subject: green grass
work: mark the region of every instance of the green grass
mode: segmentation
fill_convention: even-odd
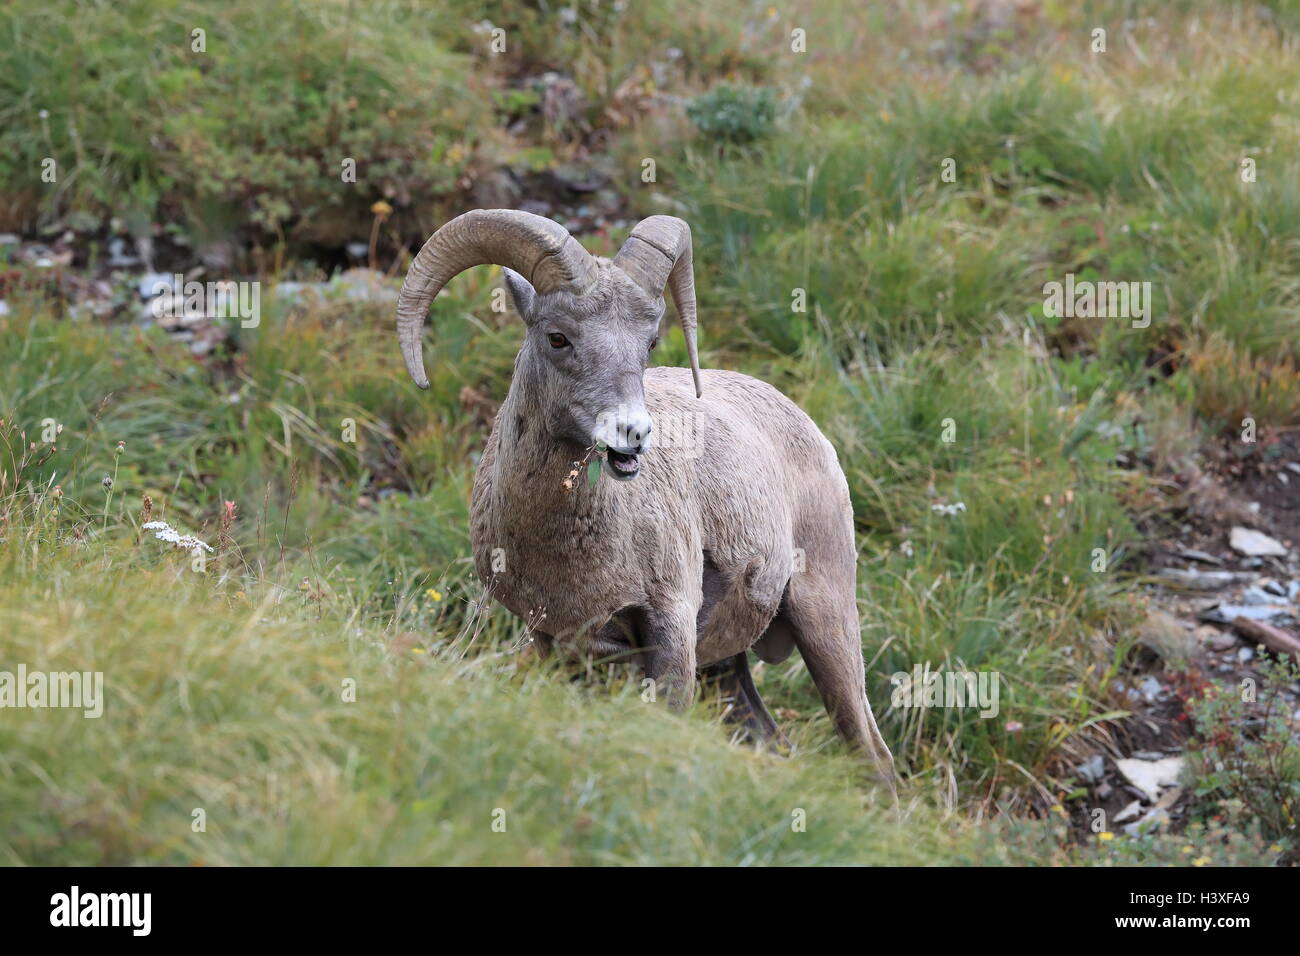
[[[37,670],[86,670],[104,674],[104,714],[90,720],[71,710],[5,710],[0,719],[0,859],[7,864],[737,864],[981,865],[1107,862],[1105,853],[1065,851],[1061,825],[1001,818],[979,824],[942,815],[928,786],[905,785],[902,815],[863,785],[864,768],[854,760],[815,751],[784,760],[731,744],[709,700],[682,716],[645,702],[617,676],[574,682],[554,668],[531,664],[494,636],[502,611],[478,636],[461,618],[458,592],[412,594],[395,611],[377,609],[364,585],[331,559],[306,554],[258,576],[242,565],[233,546],[195,574],[191,558],[122,523],[78,522],[70,502],[44,494],[7,498],[5,549],[0,555],[0,613],[5,657]],[[1204,851],[1236,861],[1265,861],[1277,855],[1234,835],[1209,839]],[[1176,861],[1184,840],[1122,849],[1139,860]]]
[[[463,179],[521,159],[522,150],[502,128],[515,100],[499,95],[504,79],[528,68],[539,72],[565,63],[586,97],[575,123],[597,116],[625,82],[649,82],[648,61],[671,45],[708,73],[747,64],[719,27],[728,13],[700,11],[684,0],[587,7],[567,26],[534,5],[457,0],[432,4],[361,0],[241,0],[221,4],[196,0],[58,0],[54,4],[23,0],[0,10],[0,178],[6,185],[0,229],[100,232],[116,217],[130,234],[147,235],[164,222],[166,235],[199,248],[214,242],[255,240],[265,248],[309,250],[369,236],[372,203],[384,198],[398,209],[384,235],[385,243],[422,240],[439,220],[438,208],[462,203]],[[528,145],[536,158],[564,158],[565,128],[547,129],[545,143]],[[505,29],[506,51],[492,52],[488,24]],[[56,182],[41,179],[47,157],[56,161]],[[355,176],[344,178],[346,160],[353,161]]]
[[[102,671],[107,688],[103,717],[89,720],[67,710],[5,711],[0,727],[1,858],[10,863],[715,863],[1025,863],[1031,841],[1006,847],[987,829],[942,826],[923,805],[910,810],[931,836],[918,841],[876,795],[862,790],[862,769],[852,760],[812,756],[785,761],[733,746],[706,703],[685,717],[642,702],[635,687],[616,680],[574,684],[552,668],[529,667],[498,638],[502,612],[474,639],[459,590],[410,593],[395,610],[383,610],[344,563],[317,555],[294,555],[293,564],[253,574],[233,547],[196,574],[188,557],[121,522],[78,521],[71,501],[47,495],[9,497],[0,603],[6,654],[33,669]],[[206,830],[191,829],[195,809],[205,812]],[[504,810],[505,833],[492,828]]]
[[[482,615],[469,555],[467,497],[486,429],[461,392],[503,397],[519,339],[515,319],[490,311],[491,269],[457,278],[437,301],[427,343],[434,388],[420,395],[406,383],[386,309],[342,300],[289,309],[273,295],[273,279],[311,263],[263,257],[262,324],[202,361],[158,330],[66,318],[25,269],[5,278],[10,314],[0,318],[0,665],[103,670],[109,705],[98,722],[61,712],[0,712],[0,860],[12,863],[605,863],[1269,862],[1278,858],[1244,822],[1180,838],[1068,842],[1053,807],[1068,800],[1072,764],[1124,716],[1109,687],[1144,614],[1132,558],[1160,501],[1160,469],[1251,413],[1265,435],[1300,423],[1296,124],[1287,118],[1300,70],[1287,11],[1280,34],[1255,11],[1188,2],[1124,42],[1130,4],[1043,5],[1004,35],[964,8],[932,24],[854,4],[601,6],[562,26],[530,4],[494,3],[485,16],[512,37],[506,56],[485,55],[478,6],[455,3],[409,16],[393,4],[270,4],[83,5],[81,18],[37,17],[22,3],[0,15],[0,163],[12,222],[92,229],[112,213],[138,231],[163,220],[197,242],[233,229],[283,256],[299,244],[367,238],[371,202],[402,184],[393,240],[429,231],[443,208],[470,203],[462,183],[500,164],[546,167],[581,154],[510,82],[515,76],[562,68],[586,95],[581,120],[609,135],[615,187],[638,212],[679,211],[693,228],[704,362],[771,380],[807,409],[840,451],[860,533],[859,600],[870,697],[904,776],[902,820],[861,785],[861,768],[838,744],[802,663],[759,667],[756,679],[801,753],[783,762],[731,745],[709,699],[684,716],[646,705],[615,676],[531,666],[514,652],[524,627],[499,608]],[[1044,316],[1042,285],[1066,274],[1153,282],[1157,305],[1151,327]],[[891,675],[918,667],[997,672],[999,714],[890,707]],[[722,82],[774,90],[775,125],[749,144],[709,137],[680,106]],[[144,495],[157,516],[222,548],[201,574],[138,528]],[[350,192],[337,184],[335,152],[358,143],[373,159]],[[49,148],[71,160],[57,190],[39,186],[39,160]],[[199,19],[210,24],[204,61],[179,41]],[[1112,31],[1105,60],[1087,53],[1087,30],[1097,21]],[[682,365],[685,348],[674,330],[658,360]],[[89,109],[89,87],[108,89],[118,109]],[[808,28],[809,53],[789,53],[790,27]],[[63,425],[55,452],[39,436],[46,420]],[[659,183],[640,182],[642,158],[657,158]],[[583,238],[595,252],[616,249],[616,234]],[[1258,182],[1240,181],[1242,157],[1258,160]],[[207,833],[189,829],[195,806],[208,811]],[[503,128],[516,110],[529,116],[525,133]],[[790,829],[793,809],[807,810],[806,832]],[[357,680],[356,702],[340,699],[344,678]],[[1116,461],[1154,461],[1155,476]]]

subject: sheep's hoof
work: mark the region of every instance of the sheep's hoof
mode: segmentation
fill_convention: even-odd
[[[700,670],[701,680],[707,685],[716,687],[724,705],[723,720],[735,726],[732,736],[733,742],[750,741],[761,751],[788,757],[795,752],[794,746],[782,732],[765,706],[754,685],[749,670],[746,651],[705,667]]]

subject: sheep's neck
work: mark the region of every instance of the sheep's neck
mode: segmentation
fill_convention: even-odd
[[[585,450],[575,442],[554,436],[547,430],[541,402],[540,386],[521,355],[498,419],[498,442],[492,488],[500,501],[534,511],[555,496],[565,493],[564,485],[574,467],[573,462],[583,458]],[[579,469],[580,473],[571,480],[586,482],[585,470]]]
[[[590,488],[585,468],[573,466],[585,456],[585,446],[551,434],[546,428],[539,381],[521,369],[522,359],[496,421],[493,453],[488,472],[476,479],[477,515],[476,565],[486,580],[493,580],[493,596],[516,614],[527,619],[538,609],[546,610],[546,632],[554,637],[576,633],[597,617],[602,621],[637,598],[620,575],[590,573],[594,568],[630,566],[629,539],[609,531],[620,526],[617,517],[619,495],[608,477]],[[487,554],[502,549],[507,563],[499,575]]]

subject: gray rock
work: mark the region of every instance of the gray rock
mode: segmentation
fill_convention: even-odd
[[[1142,800],[1134,800],[1119,811],[1114,817],[1112,823],[1120,824],[1138,817],[1142,812]]]
[[[1200,619],[1218,623],[1230,624],[1239,618],[1245,618],[1258,621],[1266,621],[1273,618],[1290,614],[1292,609],[1289,605],[1241,605],[1217,604],[1200,612]]]
[[[1140,685],[1139,690],[1143,698],[1149,703],[1154,703],[1160,698],[1164,691],[1163,685],[1152,676],[1146,676]]]
[[[1164,808],[1156,807],[1147,812],[1141,820],[1125,825],[1123,829],[1126,835],[1133,837],[1139,837],[1156,831],[1170,823],[1170,816]]]
[[[1286,547],[1275,539],[1261,532],[1235,525],[1231,530],[1229,543],[1233,550],[1250,557],[1259,557],[1270,556],[1285,557],[1288,552]]]
[[[1223,571],[1202,571],[1190,569],[1163,568],[1158,571],[1159,576],[1188,588],[1198,590],[1218,590],[1232,584],[1250,580],[1252,576],[1241,572]]]
[[[144,299],[152,299],[162,294],[175,291],[175,275],[149,272],[142,275],[138,280],[137,287],[140,297]]]
[[[1180,548],[1174,552],[1175,556],[1185,559],[1213,565],[1221,566],[1224,562],[1219,557],[1200,550],[1187,548]]]
[[[1175,786],[1166,790],[1153,807],[1138,821],[1125,827],[1125,832],[1131,836],[1138,836],[1153,832],[1159,828],[1168,826],[1172,820],[1169,811],[1180,798],[1183,792],[1180,787]]]
[[[108,245],[108,256],[107,265],[111,268],[128,268],[136,266],[140,263],[139,257],[127,253],[127,240],[119,235],[109,238]]]
[[[332,280],[330,284],[331,289],[339,289],[346,298],[353,300],[386,303],[395,303],[399,294],[399,286],[382,273],[371,269],[354,268],[346,271]]]
[[[295,302],[305,294],[323,295],[327,287],[326,283],[289,281],[282,281],[275,286],[275,293],[278,298],[283,298]]]
[[[328,283],[312,282],[281,282],[276,287],[275,296],[294,302],[341,298],[356,301],[394,303],[398,297],[400,283],[377,271],[364,268],[353,268],[333,277]]]
[[[1075,767],[1076,772],[1083,780],[1089,783],[1095,783],[1101,780],[1105,772],[1104,755],[1097,754]]]
[[[1158,801],[1161,789],[1177,785],[1185,764],[1184,757],[1174,756],[1151,760],[1129,758],[1116,761],[1116,766],[1125,779],[1148,798],[1148,802],[1154,803]]]
[[[1267,605],[1275,602],[1277,595],[1271,593],[1260,587],[1253,585],[1245,589],[1241,597],[1242,603],[1248,605]]]

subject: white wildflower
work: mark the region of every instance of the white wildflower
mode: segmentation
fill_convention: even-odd
[[[192,552],[196,552],[201,549],[213,553],[213,547],[191,535],[182,535],[164,521],[152,521],[142,525],[143,529],[153,531],[156,538],[173,545],[174,547]]]
[[[950,505],[946,504],[937,504],[931,505],[931,510],[946,516],[953,516],[966,511],[965,503],[960,501]]]
[[[1123,439],[1125,432],[1124,427],[1118,423],[1110,422],[1101,422],[1094,429],[1097,434],[1105,439]]]

